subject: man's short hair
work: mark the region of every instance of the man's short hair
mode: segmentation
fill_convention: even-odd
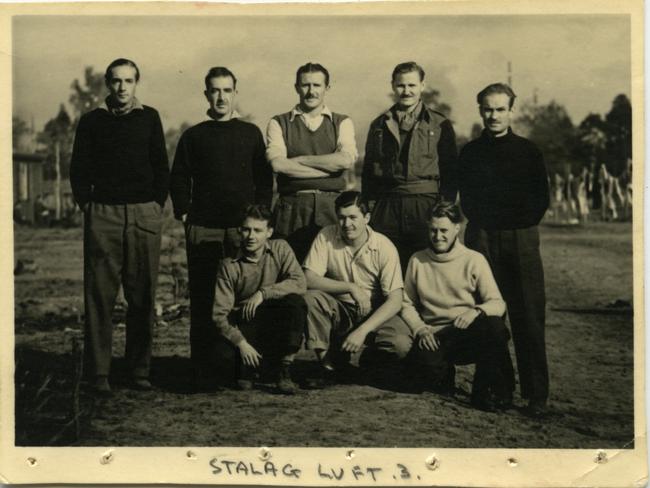
[[[397,76],[401,74],[412,72],[418,72],[421,81],[423,81],[425,77],[425,73],[423,69],[420,65],[413,61],[408,62],[400,63],[394,69],[392,73],[391,81],[394,82]]]
[[[482,90],[477,94],[477,102],[480,106],[486,96],[493,94],[506,94],[509,98],[509,108],[512,108],[514,104],[516,96],[514,92],[510,86],[504,83],[494,83],[489,85]]]
[[[361,193],[357,191],[345,191],[340,194],[335,200],[335,212],[338,214],[339,209],[355,205],[360,209],[361,213],[365,215],[369,213],[369,207],[367,201],[363,197]]]
[[[304,65],[299,67],[296,73],[296,86],[300,85],[300,79],[302,74],[307,73],[313,73],[320,72],[324,74],[325,78],[325,85],[329,87],[330,76],[328,71],[325,67],[318,63],[309,62]]]
[[[268,227],[273,227],[273,222],[272,213],[270,209],[265,205],[261,204],[250,204],[245,207],[243,211],[242,223],[248,218],[265,221],[267,222]]]
[[[140,78],[140,74],[139,69],[135,62],[131,60],[124,58],[118,58],[111,62],[106,69],[104,78],[106,83],[110,82],[112,78],[112,69],[118,66],[125,66],[123,65],[129,66],[135,69],[136,74],[135,75],[136,82],[138,82]]]
[[[459,206],[452,202],[443,199],[436,203],[431,210],[429,220],[431,220],[434,218],[448,218],[452,223],[456,224],[460,224],[462,221],[462,215]]]
[[[207,90],[209,88],[208,83],[212,78],[223,77],[230,77],[233,81],[233,88],[235,88],[236,90],[237,80],[235,76],[227,67],[214,67],[210,68],[204,79],[205,85]]]

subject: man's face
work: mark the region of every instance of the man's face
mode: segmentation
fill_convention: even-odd
[[[407,109],[416,105],[420,100],[421,94],[424,89],[424,82],[420,78],[419,72],[415,71],[397,74],[392,83],[392,88],[395,95],[401,108]]]
[[[429,234],[430,240],[433,250],[437,253],[443,253],[448,252],[452,245],[455,241],[460,230],[460,225],[453,223],[448,217],[435,217],[431,219],[429,226]]]
[[[368,223],[370,219],[370,214],[363,214],[360,208],[356,205],[351,205],[346,207],[342,207],[337,210],[337,214],[338,222],[341,234],[346,242],[352,242],[361,237],[365,236]]]
[[[229,76],[222,76],[209,79],[204,93],[210,105],[211,110],[219,117],[229,117],[233,111],[236,92],[234,85],[234,80]]]
[[[330,88],[326,85],[325,74],[320,72],[301,73],[299,83],[294,87],[300,98],[300,106],[305,111],[311,111],[318,108],[324,104],[326,91]]]
[[[239,232],[241,237],[241,246],[244,251],[249,254],[253,254],[263,248],[273,232],[273,228],[268,226],[268,221],[247,217],[239,228]]]
[[[484,97],[480,106],[479,111],[484,123],[484,127],[494,136],[498,137],[506,134],[511,123],[513,112],[509,105],[509,98],[507,94],[503,93],[492,93]]]
[[[106,84],[111,97],[118,106],[126,106],[130,104],[134,98],[137,84],[136,77],[136,70],[134,67],[127,65],[121,65],[111,68],[111,76]]]

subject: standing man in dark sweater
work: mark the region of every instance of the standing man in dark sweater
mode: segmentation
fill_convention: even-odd
[[[371,123],[367,139],[362,177],[362,191],[366,200],[376,202],[372,211],[371,224],[374,229],[389,237],[395,244],[399,252],[402,269],[405,270],[411,255],[426,246],[427,238],[426,222],[431,209],[441,196],[452,202],[456,200],[457,190],[457,153],[455,135],[451,122],[441,114],[425,106],[420,97],[425,87],[423,69],[416,62],[406,62],[395,66],[392,75],[392,87],[397,103]]]
[[[460,193],[462,208],[469,222],[465,234],[465,242],[467,246],[484,254],[490,263],[500,290],[506,301],[516,353],[522,398],[528,399],[527,413],[535,418],[545,415],[548,395],[548,372],[545,345],[545,297],[543,268],[540,254],[538,224],[549,206],[549,195],[547,173],[541,152],[532,142],[513,133],[511,127],[515,94],[508,85],[497,83],[488,86],[476,96],[485,129],[481,136],[464,147],[460,156]]]
[[[162,125],[157,111],[140,103],[134,96],[140,76],[139,70],[134,62],[126,59],[117,59],[106,68],[105,81],[110,93],[103,105],[81,117],[76,133],[71,161],[70,180],[75,201],[84,212],[84,280],[86,364],[94,375],[94,390],[101,395],[110,395],[109,377],[112,345],[112,312],[121,283],[128,306],[126,317],[126,358],[132,374],[132,385],[139,389],[150,389],[149,374],[152,343],[155,293],[160,255],[162,212],[168,193],[169,171]]]
[[[299,103],[289,112],[273,117],[267,126],[267,158],[277,176],[277,188],[280,196],[275,208],[275,237],[287,239],[301,263],[307,254],[313,240],[321,228],[337,222],[333,201],[346,187],[345,171],[352,167],[357,157],[357,153],[353,123],[347,116],[332,112],[325,104],[325,96],[329,88],[330,75],[326,68],[316,63],[307,63],[299,68],[296,74],[295,89],[299,96]]]
[[[272,194],[272,173],[266,162],[262,132],[253,124],[239,120],[239,115],[234,108],[237,81],[235,75],[226,67],[212,67],[205,77],[205,96],[209,104],[207,114],[209,119],[194,126],[183,133],[178,143],[171,174],[171,193],[175,216],[185,224],[191,315],[190,339],[195,385],[199,389],[211,388],[215,374],[215,331],[212,321],[212,312],[215,296],[216,275],[219,264],[224,257],[234,256],[240,246],[238,228],[242,220],[242,212],[247,204],[256,203],[270,205]]]

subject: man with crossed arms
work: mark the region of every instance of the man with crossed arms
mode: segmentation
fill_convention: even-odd
[[[293,249],[299,261],[303,260],[316,234],[324,226],[336,223],[334,201],[346,186],[345,171],[352,167],[357,157],[353,122],[345,115],[333,112],[325,105],[325,96],[330,87],[330,76],[328,70],[320,64],[310,62],[300,67],[296,74],[295,89],[299,97],[299,103],[290,111],[273,117],[268,125],[266,157],[277,175],[277,189],[280,196],[275,208],[275,237],[286,239]]]

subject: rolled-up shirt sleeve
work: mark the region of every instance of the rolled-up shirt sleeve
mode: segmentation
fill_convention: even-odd
[[[356,144],[355,134],[353,122],[350,118],[345,118],[340,124],[336,151],[346,154],[349,158],[350,164],[353,164],[356,160],[358,156],[358,152]]]
[[[314,240],[303,264],[303,268],[310,270],[319,276],[325,276],[327,270],[329,255],[327,243],[327,239],[324,233],[325,229],[320,231],[316,238]]]
[[[384,296],[388,296],[392,291],[403,288],[404,286],[398,252],[394,245],[388,241],[383,243],[379,256],[381,269],[380,279],[380,283]]]
[[[267,145],[266,150],[266,158],[269,163],[276,159],[282,159],[287,158],[287,149],[282,132],[282,130],[277,120],[271,119],[267,125],[266,134]]]

